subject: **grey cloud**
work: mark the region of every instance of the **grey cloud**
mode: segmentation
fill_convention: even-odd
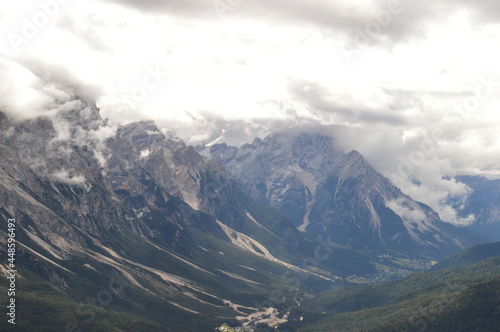
[[[86,18],[86,26],[81,26],[69,15],[62,15],[56,25],[62,30],[67,31],[87,45],[93,50],[97,50],[106,52],[113,53],[113,49],[106,42],[102,37],[99,30],[103,27],[106,27],[105,18],[96,13]]]
[[[350,41],[346,47],[355,49],[377,44],[390,48],[393,43],[407,43],[424,38],[431,29],[432,24],[441,25],[445,23],[457,13],[464,12],[468,14],[469,22],[473,29],[484,24],[496,23],[500,17],[500,2],[492,0],[487,0],[480,3],[463,0],[456,1],[440,0],[429,2],[406,0],[380,1],[376,0],[377,9],[361,18],[349,17],[349,24],[345,25]],[[390,12],[389,3],[401,3],[400,12]],[[342,28],[342,26],[331,24],[330,27]]]
[[[461,10],[468,12],[476,24],[497,21],[500,16],[500,5],[497,1],[489,0],[483,1],[480,6],[475,3],[465,0],[456,1],[442,0],[427,2],[423,2],[408,0],[375,0],[370,4],[372,9],[356,7],[351,1],[346,0],[326,1],[322,0],[310,1],[260,0],[242,0],[238,1],[220,0],[207,1],[197,0],[170,0],[166,1],[156,0],[139,1],[135,0],[104,0],[121,4],[145,11],[210,19],[225,17],[249,17],[253,19],[268,20],[275,22],[291,22],[315,26],[324,30],[340,33],[349,39],[347,48],[361,48],[368,45],[379,44],[386,47],[389,38],[389,44],[423,38],[428,31],[430,22],[442,23],[454,14]],[[217,8],[218,3],[223,8],[222,13]]]
[[[286,130],[290,130],[296,128],[301,128],[318,124],[306,118],[268,119],[234,120],[230,120],[210,114],[210,115],[197,116],[195,121],[188,124],[176,122],[175,120],[157,120],[158,125],[172,135],[187,138],[186,143],[191,145],[206,144],[210,143],[218,139],[218,143],[224,142],[235,146],[239,146],[246,143],[252,142],[255,137],[264,137],[271,133]]]
[[[467,0],[450,1],[448,0],[440,0],[429,2],[406,0],[400,0],[403,7],[402,13],[392,16],[389,24],[381,29],[381,33],[390,37],[395,41],[409,41],[423,37],[429,28],[429,23],[443,24],[451,17],[459,12],[463,12],[469,15],[470,22],[473,29],[481,25],[494,22],[496,23],[500,17],[500,2],[493,0],[486,0],[479,3]],[[378,17],[375,12],[372,19]]]
[[[101,88],[95,85],[91,85],[81,82],[75,73],[69,68],[62,66],[40,61],[35,58],[30,58],[20,62],[26,67],[39,77],[44,84],[56,84],[58,89],[66,90],[71,94],[87,100],[96,101],[102,92]]]
[[[104,0],[104,2],[111,2],[121,4],[144,11],[153,12],[162,12],[168,14],[197,15],[208,12],[214,9],[212,1],[192,0],[147,0],[143,1],[133,0]]]
[[[95,86],[87,84],[81,82],[71,70],[66,67],[46,62],[33,57],[24,56],[13,59],[4,56],[0,56],[0,76],[2,76],[0,83],[0,91],[3,97],[0,106],[8,115],[15,119],[22,119],[31,118],[43,115],[49,115],[58,109],[62,105],[73,100],[81,99],[86,101],[95,102],[102,91]]]
[[[355,105],[350,101],[341,100],[336,97],[333,91],[328,90],[327,88],[315,83],[299,81],[294,81],[289,84],[289,92],[299,100],[305,103],[314,113],[319,113],[321,117],[334,115],[338,117],[338,121],[347,121],[354,124],[366,124],[381,123],[390,124],[396,126],[403,126],[409,122],[403,116],[394,110],[389,104],[386,109],[378,110],[371,110]],[[306,92],[303,88],[307,87]]]
[[[355,12],[350,12],[345,9],[349,0],[326,1],[321,0],[311,1],[297,1],[275,0],[268,1],[262,0],[243,0],[239,1],[219,0],[208,1],[196,0],[171,0],[167,1],[151,0],[144,1],[128,0],[106,0],[116,3],[122,4],[146,11],[159,12],[166,14],[194,16],[206,18],[221,18],[221,15],[229,17],[233,16],[235,17],[246,16],[263,19],[269,19],[286,22],[291,20],[327,27],[335,27],[343,29],[360,25],[364,18],[359,14]]]

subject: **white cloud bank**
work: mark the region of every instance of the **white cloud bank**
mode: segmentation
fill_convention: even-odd
[[[103,116],[122,123],[143,119],[155,119],[165,131],[172,131],[189,143],[210,142],[223,135],[223,140],[239,143],[275,130],[304,125],[333,125],[332,133],[346,149],[357,149],[380,171],[414,198],[430,205],[447,221],[460,224],[468,221],[456,217],[459,204],[450,207],[449,201],[459,202],[468,196],[468,188],[450,178],[458,174],[480,174],[500,178],[500,111],[500,77],[497,62],[500,57],[500,13],[498,1],[487,0],[480,3],[444,0],[425,2],[389,0],[286,1],[280,0],[203,1],[199,0],[142,1],[134,0],[94,1],[34,0],[0,5],[0,69],[0,108],[13,117],[26,118],[49,112],[76,97],[96,100]]]

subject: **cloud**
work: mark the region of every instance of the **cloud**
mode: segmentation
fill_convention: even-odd
[[[150,155],[151,151],[152,150],[146,149],[144,151],[143,149],[140,153],[140,157],[138,158],[142,159],[146,158]]]
[[[367,86],[363,86],[358,82],[355,97],[352,93],[352,87],[340,86],[335,89],[329,88],[313,82],[303,82],[297,81],[289,84],[289,91],[296,99],[304,104],[307,109],[312,110],[319,118],[323,115],[331,115],[337,123],[367,124],[380,123],[385,123],[397,126],[401,126],[407,123],[407,119],[401,114],[391,108],[393,102],[392,97],[380,88]]]
[[[190,18],[194,17],[199,19],[230,18],[273,21],[285,24],[303,24],[334,32],[345,34],[351,39],[359,38],[360,31],[368,37],[367,44],[384,41],[384,37],[396,42],[406,41],[423,38],[428,32],[429,24],[444,23],[449,19],[453,20],[458,15],[467,15],[471,22],[477,25],[484,23],[493,23],[498,20],[499,6],[495,0],[489,0],[482,2],[480,6],[465,0],[457,1],[441,0],[425,3],[408,0],[360,0],[356,1],[340,0],[331,1],[325,0],[304,1],[268,0],[256,0],[252,1],[244,0],[229,1],[221,0],[206,1],[198,0],[171,0],[167,1],[151,0],[146,1],[128,0],[108,0],[111,2],[124,5],[147,12],[158,13],[175,16],[180,15]]]
[[[40,90],[40,82],[39,78],[26,68],[13,61],[4,58],[0,58],[0,76],[2,79],[0,82],[0,94],[3,96],[0,102],[0,108],[11,116],[22,117],[29,117],[33,116],[47,104],[53,102],[53,97],[49,94],[45,93]]]
[[[458,212],[461,210],[472,190],[466,185],[446,176],[454,170],[449,161],[444,161],[437,158],[434,158],[422,163],[419,167],[414,169],[410,177],[401,177],[395,174],[390,174],[389,177],[393,183],[404,189],[405,193],[418,201],[424,202],[433,208],[440,216],[443,221],[459,225],[468,225],[474,221],[474,216],[470,215],[465,218],[459,217]]]
[[[15,119],[21,120],[54,113],[57,109],[69,101],[77,99],[90,100],[96,100],[98,95],[95,89],[88,85],[78,81],[67,68],[31,58],[26,58],[14,59],[0,55],[0,92],[3,97],[0,103],[0,108],[11,117]]]
[[[405,224],[410,224],[415,226],[419,231],[424,232],[428,231],[429,229],[425,223],[427,219],[425,212],[417,208],[411,206],[409,202],[404,198],[398,198],[400,199],[385,202],[386,207],[387,207],[393,211],[402,218]]]
[[[449,222],[464,223],[455,213],[469,192],[461,184],[450,180],[457,174],[480,174],[500,178],[500,166],[498,161],[500,118],[500,73],[497,65],[500,49],[498,1],[489,0],[480,2],[439,0],[430,2],[379,0],[294,1],[276,0],[234,1],[170,0],[166,1],[102,0],[71,3],[60,7],[55,14],[15,51],[5,34],[0,39],[0,108],[16,119],[55,114],[73,104],[76,99],[96,102],[104,116],[117,123],[154,119],[164,131],[180,137],[190,144],[218,141],[241,144],[274,131],[302,127],[328,126],[345,151],[356,149],[379,171],[390,178],[407,193],[436,209]],[[0,6],[0,25],[6,32],[22,35],[26,19],[33,24],[33,14],[44,10],[36,0]],[[65,138],[69,130],[62,124],[55,123],[60,139]],[[110,132],[95,132],[101,143]],[[105,152],[101,157],[97,148],[96,158],[105,166]],[[88,138],[98,146],[96,138]]]
[[[85,188],[88,188],[85,177],[82,175],[77,175],[67,170],[62,169],[62,170],[57,171],[52,173],[50,177],[54,180],[58,182],[62,182],[71,185],[77,185],[81,186]]]

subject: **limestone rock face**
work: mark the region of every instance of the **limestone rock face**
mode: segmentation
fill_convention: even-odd
[[[315,235],[327,234],[339,244],[379,251],[385,249],[395,250],[409,254],[417,252],[443,257],[461,248],[471,245],[477,238],[441,221],[436,213],[429,207],[412,199],[403,193],[387,179],[373,169],[356,150],[346,154],[340,149],[332,138],[319,134],[300,133],[296,134],[285,134],[277,133],[238,148],[220,144],[204,148],[203,152],[220,161],[250,196],[259,203],[277,207],[291,219],[299,230]]]

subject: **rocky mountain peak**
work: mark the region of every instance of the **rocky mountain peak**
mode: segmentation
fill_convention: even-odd
[[[361,154],[354,150],[340,157],[336,162],[335,167],[339,174],[340,178],[353,177],[362,177],[364,182],[370,181],[381,180],[382,176],[378,173],[369,165]]]
[[[156,125],[154,121],[140,121],[138,122],[134,122],[118,128],[117,134],[117,138],[129,141],[136,149],[141,151],[150,150],[160,147],[164,147],[172,151],[180,147],[186,147],[185,143],[181,140],[175,140],[167,138],[161,130]]]
[[[357,150],[353,150],[351,151],[345,155],[346,158],[352,160],[359,160],[364,162],[364,158]]]
[[[8,124],[9,120],[8,116],[4,113],[5,112],[0,111],[0,128],[3,128]]]
[[[277,207],[291,219],[299,230],[317,235],[329,234],[342,244],[361,248],[369,244],[373,250],[404,248],[404,250],[426,250],[430,247],[451,250],[457,246],[459,236],[451,235],[448,228],[430,208],[413,200],[405,195],[386,178],[374,170],[359,152],[354,150],[345,155],[332,138],[322,134],[302,132],[294,133],[288,132],[274,134],[238,148],[225,145],[212,146],[210,150],[212,157],[219,160],[252,198],[260,203]]]
[[[101,117],[99,108],[93,103],[82,100],[75,100],[70,102],[65,105],[57,112],[56,119],[65,121],[76,127],[86,130],[96,130],[98,127],[106,124],[108,120],[103,120]]]

